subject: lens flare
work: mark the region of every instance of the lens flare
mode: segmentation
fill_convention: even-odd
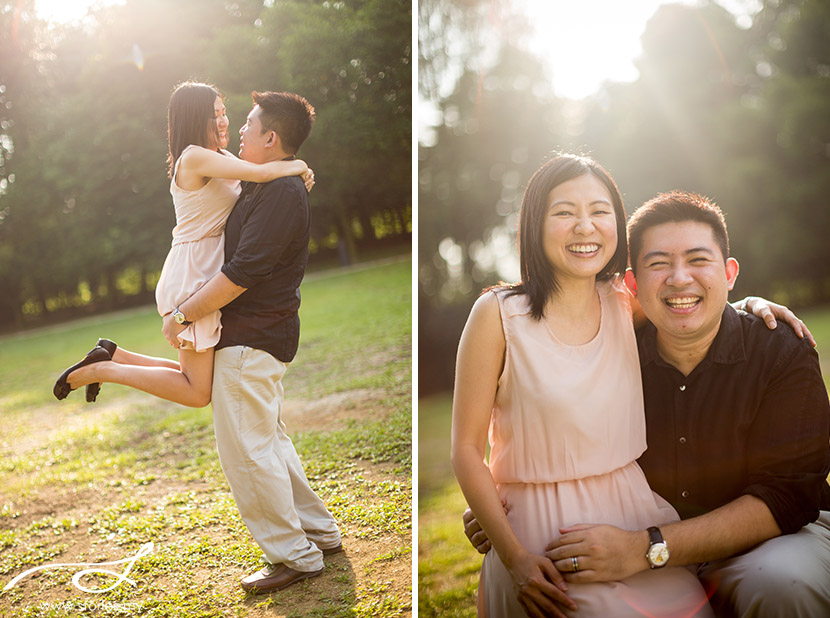
[[[145,57],[141,49],[137,43],[134,43],[132,47],[132,51],[130,59],[131,63],[135,65],[139,71],[143,71],[144,67]]]

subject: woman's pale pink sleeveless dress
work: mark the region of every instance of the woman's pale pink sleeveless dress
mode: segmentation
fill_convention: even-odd
[[[679,520],[674,508],[651,490],[636,460],[646,447],[641,374],[628,294],[620,282],[597,284],[602,314],[599,332],[588,344],[573,346],[559,342],[544,320],[534,321],[525,296],[496,291],[506,342],[505,366],[499,382],[490,428],[490,469],[500,494],[510,507],[508,518],[520,542],[532,553],[543,554],[546,545],[559,536],[559,528],[581,523],[602,523],[633,530]],[[572,614],[577,618],[711,616],[705,594],[696,577],[686,568],[668,567],[643,572],[620,582],[569,585],[569,593],[580,609]],[[525,616],[513,590],[511,578],[493,549],[485,556],[481,577],[487,618],[508,618]]]
[[[176,163],[170,186],[176,217],[176,225],[173,230],[172,246],[165,261],[156,290],[157,311],[163,316],[171,312],[200,288],[219,271],[224,262],[224,230],[227,219],[240,193],[240,181],[212,178],[200,189],[193,191],[181,189],[176,182],[176,174],[181,155]],[[218,343],[221,331],[220,312],[216,311],[189,325],[178,337],[183,348],[201,351],[214,347]],[[184,152],[196,146],[190,145]]]

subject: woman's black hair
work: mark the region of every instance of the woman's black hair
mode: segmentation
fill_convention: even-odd
[[[219,143],[218,127],[212,121],[215,117],[214,103],[217,97],[222,96],[212,85],[196,82],[185,82],[178,85],[171,96],[168,108],[168,176],[172,178],[175,163],[188,145],[208,147],[211,142],[210,137],[214,137],[214,143]],[[213,136],[208,132],[213,131]]]
[[[520,262],[521,282],[509,287],[509,294],[527,294],[533,318],[537,320],[543,318],[545,305],[552,294],[560,290],[555,271],[544,251],[543,235],[545,218],[548,212],[549,193],[560,184],[590,173],[602,182],[608,190],[612,200],[616,222],[618,244],[614,255],[597,276],[597,280],[606,280],[625,271],[628,258],[626,239],[626,217],[622,198],[619,189],[610,174],[598,163],[589,157],[571,154],[561,154],[542,165],[533,175],[524,193],[520,211],[519,236],[518,246]]]

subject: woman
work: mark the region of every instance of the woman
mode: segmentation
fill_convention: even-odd
[[[459,345],[452,422],[452,464],[463,492],[494,549],[483,560],[478,609],[489,618],[531,616],[623,616],[711,616],[706,596],[696,577],[688,570],[676,567],[644,572],[620,582],[567,585],[552,563],[543,556],[546,544],[559,535],[559,528],[578,522],[609,523],[625,529],[641,529],[679,519],[672,506],[651,490],[636,460],[646,447],[641,379],[632,319],[632,301],[619,276],[626,267],[625,218],[621,196],[612,178],[599,164],[587,158],[564,154],[543,165],[531,179],[521,206],[519,245],[522,283],[496,288],[482,295],[473,307]],[[484,460],[488,428],[491,449],[488,467]],[[501,503],[511,506],[506,514]]]
[[[313,185],[313,174],[301,160],[271,162],[259,165],[238,159],[224,149],[228,142],[228,121],[222,97],[214,87],[203,83],[185,82],[176,87],[170,99],[168,111],[169,177],[177,223],[173,231],[173,242],[156,289],[157,304],[160,315],[164,316],[172,312],[220,270],[224,260],[224,225],[240,193],[240,181],[266,182],[284,176],[303,175],[308,189]],[[183,405],[201,407],[210,403],[213,368],[213,350],[221,332],[220,311],[192,323],[179,335],[179,362],[136,354],[120,348],[113,342],[103,339],[80,362],[66,370],[55,383],[54,394],[59,399],[65,398],[71,390],[87,385],[87,401],[95,401],[102,381],[127,385]]]

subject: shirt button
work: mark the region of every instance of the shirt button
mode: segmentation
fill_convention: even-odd
[[[679,440],[679,441],[681,444],[685,444],[687,441],[688,440],[684,437],[680,437]]]
[[[688,498],[689,496],[689,492],[684,490],[684,491],[681,492],[681,496],[684,498]]]
[[[680,392],[681,391],[685,391],[686,389],[686,385],[683,385],[679,387]]]

